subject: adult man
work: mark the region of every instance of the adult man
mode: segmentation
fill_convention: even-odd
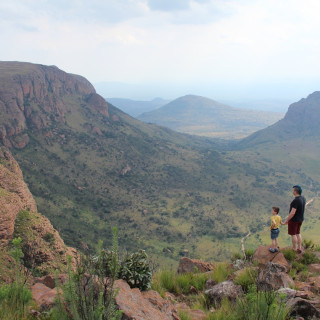
[[[289,215],[283,224],[288,224],[288,234],[291,235],[292,243],[293,250],[297,251],[297,253],[302,253],[302,238],[300,232],[301,225],[304,220],[304,213],[306,201],[305,197],[302,196],[302,188],[298,185],[293,186],[293,187],[293,194],[295,198],[290,205]]]

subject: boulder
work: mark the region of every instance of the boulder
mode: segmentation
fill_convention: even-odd
[[[152,290],[143,292],[136,288],[132,289],[130,287],[124,280],[117,280],[115,283],[115,288],[118,289],[118,293],[115,298],[116,304],[119,309],[123,311],[122,319],[125,320],[180,320],[176,309],[172,303],[168,300],[163,299],[158,292]]]
[[[195,270],[201,272],[208,272],[214,270],[214,266],[212,263],[206,262],[199,260],[195,259],[191,259],[187,257],[182,257],[180,260],[179,266],[178,269],[178,273],[188,273],[195,272]]]
[[[287,303],[287,305],[290,309],[290,316],[293,317],[302,317],[305,319],[319,319],[320,317],[320,311],[315,305],[319,302],[317,301],[312,301],[300,298],[292,298],[294,299],[290,299]]]
[[[289,288],[282,288],[276,291],[278,292],[276,293],[283,294],[286,296],[285,301],[287,301],[296,297],[297,291],[293,289]]]
[[[310,273],[313,273],[320,274],[320,264],[310,264],[308,268]]]
[[[36,283],[31,287],[31,291],[33,296],[33,298],[36,303],[40,308],[41,311],[51,309],[54,305],[55,298],[57,297],[57,290],[56,288],[52,289],[41,283]]]
[[[272,262],[268,262],[265,267],[259,270],[257,281],[257,285],[258,289],[263,290],[277,290],[281,288],[289,288],[289,287],[294,285],[294,281],[292,279],[286,272],[286,267],[280,264],[277,264]]]
[[[308,279],[308,283],[310,286],[310,290],[316,294],[320,294],[320,276],[315,276],[317,277],[311,277]]]
[[[243,295],[243,291],[240,285],[236,285],[231,281],[224,281],[214,286],[210,289],[206,290],[205,293],[209,298],[210,301],[214,304],[220,304],[223,299],[227,298],[231,301],[236,301],[237,297]]]
[[[257,261],[261,267],[261,265],[263,266],[267,264],[268,262],[272,262],[283,266],[286,268],[286,271],[289,271],[290,267],[282,252],[279,251],[275,253],[271,253],[269,250],[269,246],[259,246],[255,252],[253,256],[253,261]]]

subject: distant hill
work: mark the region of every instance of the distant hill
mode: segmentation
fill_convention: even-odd
[[[138,101],[129,99],[117,98],[106,98],[107,102],[108,102],[112,104],[131,116],[136,117],[142,113],[154,110],[170,102],[169,100],[165,100],[160,98],[156,98],[150,101]]]
[[[247,110],[234,108],[210,99],[199,96],[191,95],[186,95],[175,100],[156,110],[141,114],[138,119],[148,123],[153,123],[167,127],[177,131],[191,134],[228,139],[238,138],[242,138],[275,122],[281,118],[284,114],[274,112]]]

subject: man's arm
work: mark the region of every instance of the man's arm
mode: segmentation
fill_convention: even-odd
[[[288,222],[292,219],[295,214],[297,209],[296,208],[292,208],[291,212],[290,213],[283,224],[286,225],[284,224],[288,224]]]

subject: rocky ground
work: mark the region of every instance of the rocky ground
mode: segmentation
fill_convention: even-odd
[[[235,284],[234,279],[249,267],[257,270],[256,285],[259,290],[271,290],[284,296],[285,305],[290,309],[291,319],[320,319],[320,313],[320,263],[313,263],[308,265],[307,277],[302,281],[301,276],[296,276],[294,280],[290,275],[293,263],[285,258],[284,253],[280,252],[273,254],[269,252],[268,247],[259,246],[254,254],[251,261],[247,261],[239,259],[231,265],[232,271],[227,280],[219,283],[209,279],[206,284],[205,294],[212,306],[208,312],[214,314],[215,309],[224,298],[234,302],[244,294],[243,286]],[[151,290],[141,292],[138,288],[131,289],[124,280],[117,280],[115,285],[118,290],[116,298],[116,303],[119,309],[124,310],[122,319],[133,320],[179,320],[181,312],[188,315],[188,319],[199,320],[214,319],[209,317],[206,311],[198,309],[191,309],[188,304],[189,298],[184,294],[176,295],[166,291],[164,298],[157,291]],[[54,299],[57,293],[54,278],[50,276],[35,278],[34,283],[31,287],[34,299],[42,310],[49,308],[54,304]],[[211,273],[214,268],[213,264],[183,257],[180,262],[178,273],[194,271]],[[190,292],[194,294],[201,294],[194,288],[190,288]],[[296,257],[296,261],[302,261],[304,253]],[[66,275],[59,275],[62,282],[66,279]],[[320,252],[314,251],[315,256],[320,257]]]

